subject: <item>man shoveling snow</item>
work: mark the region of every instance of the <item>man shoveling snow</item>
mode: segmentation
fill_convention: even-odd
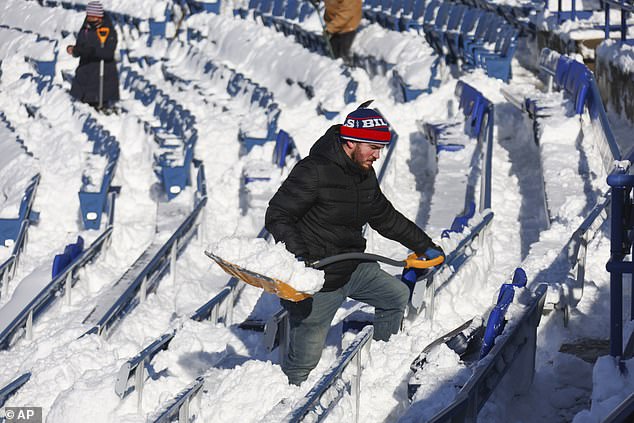
[[[414,223],[399,213],[381,192],[373,166],[383,148],[389,145],[391,138],[389,127],[380,112],[363,106],[347,115],[344,125],[333,125],[311,148],[309,156],[299,162],[271,200],[266,213],[266,228],[278,242],[283,242],[288,250],[300,260],[309,262],[344,253],[364,252],[366,244],[361,231],[366,223],[387,238],[398,241],[421,257],[433,259],[444,255],[441,249]],[[337,310],[348,297],[375,306],[374,339],[386,341],[399,330],[410,292],[404,283],[381,269],[376,262],[353,259],[333,263],[323,267],[325,279],[323,287],[311,297],[297,302],[281,299],[282,306],[289,312],[291,328],[288,353],[281,363],[290,383],[300,385],[318,363],[331,322]]]

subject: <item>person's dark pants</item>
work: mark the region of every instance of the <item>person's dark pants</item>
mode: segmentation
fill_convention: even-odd
[[[409,298],[409,289],[404,283],[381,269],[377,263],[362,263],[357,268],[345,286],[337,290],[329,292],[318,292],[313,297],[297,303],[281,300],[282,304],[289,313],[290,319],[290,343],[287,356],[282,360],[281,367],[291,384],[300,385],[319,362],[329,329],[334,315],[347,297],[375,306],[374,329],[374,339],[386,341],[400,330],[405,308]]]
[[[351,32],[331,34],[330,39],[330,43],[332,47],[333,53],[335,58],[343,58],[345,62],[350,62],[351,60],[350,50],[357,31],[351,31]]]

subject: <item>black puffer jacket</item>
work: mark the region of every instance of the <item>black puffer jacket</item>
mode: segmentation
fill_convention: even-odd
[[[345,252],[361,252],[365,251],[366,241],[362,235],[362,228],[367,223],[385,237],[396,240],[419,254],[434,245],[431,240],[422,230],[396,210],[381,192],[374,170],[363,172],[344,152],[339,139],[339,125],[334,125],[311,148],[309,156],[298,163],[269,203],[266,215],[266,228],[278,242],[284,242],[289,251],[306,259],[315,260]],[[346,284],[359,262],[354,260],[330,264],[325,269],[325,283],[323,291],[333,291]]]
[[[110,29],[106,42],[102,48],[95,28],[91,28],[86,20],[84,22],[77,36],[73,57],[79,57],[80,61],[75,73],[70,93],[73,97],[83,102],[96,104],[99,100],[99,79],[100,61],[104,60],[104,72],[103,101],[105,105],[119,100],[119,87],[118,74],[114,57],[117,44],[117,34],[111,21],[106,14],[101,25]]]

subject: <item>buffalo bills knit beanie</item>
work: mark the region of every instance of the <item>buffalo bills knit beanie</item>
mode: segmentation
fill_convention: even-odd
[[[349,113],[340,129],[340,135],[341,139],[346,141],[370,143],[385,145],[389,144],[391,140],[391,134],[388,126],[382,115],[376,110],[363,107]]]
[[[104,12],[103,5],[98,1],[92,1],[87,4],[86,11],[87,16],[103,18],[104,14]]]

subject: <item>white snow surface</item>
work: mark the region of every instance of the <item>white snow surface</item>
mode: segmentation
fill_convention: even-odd
[[[228,261],[251,271],[270,277],[275,278],[287,283],[298,291],[310,294],[317,293],[324,285],[324,272],[308,267],[304,263],[297,260],[286,248],[284,244],[267,241],[261,238],[237,238],[224,238],[210,248],[211,252]]]
[[[304,157],[313,143],[331,124],[342,121],[341,114],[331,123],[314,111],[319,102],[347,114],[357,106],[343,104],[344,81],[338,63],[308,52],[270,28],[232,17],[231,2],[223,2],[223,16],[199,15],[185,22],[213,38],[195,44],[193,49],[165,42],[147,45],[136,29],[120,29],[120,47],[164,59],[164,66],[197,84],[172,84],[165,81],[159,65],[132,67],[194,113],[199,136],[195,157],[205,164],[209,197],[201,223],[201,239],[192,242],[177,262],[174,284],[165,281],[129,314],[109,339],[82,335],[88,328],[82,322],[99,297],[109,294],[114,284],[149,244],[163,242],[191,207],[192,189],[185,190],[171,209],[160,203],[152,156],[158,149],[142,123],[152,121],[154,104],[146,107],[122,89],[122,114],[105,116],[80,105],[82,113],[91,112],[120,142],[121,154],[113,184],[123,187],[116,204],[116,216],[111,246],[83,271],[69,306],[58,300],[34,322],[33,340],[19,339],[7,351],[0,351],[0,387],[28,370],[32,379],[7,401],[7,406],[42,405],[46,422],[142,422],[199,375],[205,375],[205,388],[190,409],[200,422],[261,421],[285,397],[287,406],[299,402],[355,335],[340,335],[341,321],[356,307],[352,300],[338,311],[318,366],[301,387],[288,386],[276,353],[264,351],[261,334],[239,329],[236,324],[255,314],[268,316],[279,308],[277,299],[247,285],[239,295],[230,327],[185,318],[226,286],[228,277],[203,254],[205,247],[222,243],[227,261],[233,253],[248,266],[266,264],[259,272],[285,280],[297,271],[300,290],[314,269],[307,269],[280,245],[254,239],[263,224],[264,207],[243,208],[240,179],[248,162],[270,159],[270,148],[257,147],[243,156],[236,138],[240,128],[262,127],[264,112],[226,93],[226,80],[202,74],[205,59],[226,64],[271,90],[283,108],[278,125],[292,135]],[[543,99],[561,111],[544,121],[541,146],[534,145],[529,122],[501,97],[500,88],[510,87],[477,71],[461,78],[483,92],[496,106],[491,229],[473,248],[475,255],[437,296],[435,319],[406,321],[403,330],[388,342],[373,342],[363,365],[359,422],[418,421],[447,405],[472,371],[445,347],[435,350],[413,405],[407,401],[408,365],[428,343],[469,318],[486,315],[496,300],[498,288],[520,264],[528,273],[530,289],[543,282],[562,285],[568,276],[557,255],[606,186],[592,131],[579,131],[588,123],[566,113],[567,102],[556,92]],[[29,228],[29,243],[7,297],[0,298],[0,313],[15,312],[11,299],[24,301],[31,274],[45,275],[52,257],[79,234],[91,240],[96,232],[80,230],[78,195],[82,172],[90,172],[83,155],[89,144],[81,131],[82,115],[73,112],[66,85],[38,94],[32,81],[19,77],[33,70],[23,59],[31,47],[17,46],[34,38],[0,30],[0,52],[3,56],[0,107],[35,158],[15,154],[15,134],[0,140],[0,186],[5,190],[15,185],[7,174],[25,179],[37,170],[43,175],[34,206],[41,214],[39,226]],[[565,328],[559,311],[543,316],[538,330],[535,380],[529,392],[516,396],[514,380],[506,377],[481,412],[477,421],[489,423],[547,421],[599,422],[634,389],[632,361],[624,363],[630,372],[621,373],[609,356],[600,356],[594,365],[559,351],[560,345],[586,338],[607,340],[609,328],[609,277],[604,268],[609,258],[609,225],[604,224],[588,246],[585,292]],[[438,238],[443,226],[432,221],[441,214],[435,190],[435,153],[416,127],[416,120],[443,121],[455,114],[454,77],[445,74],[441,87],[405,105],[393,99],[389,77],[371,77],[355,68],[351,74],[359,83],[357,101],[372,98],[400,136],[381,188],[396,208]],[[35,31],[61,42],[55,81],[61,83],[60,70],[73,71],[78,61],[64,53],[64,46],[75,42],[72,34],[64,38],[60,31],[77,31],[86,14],[65,9],[44,7],[33,1],[5,0],[0,7],[0,23]],[[360,29],[353,49],[372,52],[394,62],[408,82],[426,81],[427,64],[435,59],[422,37],[393,33],[373,25]],[[135,393],[120,401],[113,389],[119,367],[160,335],[179,327],[169,348],[157,354],[152,364],[157,373],[146,381],[140,410]],[[162,2],[112,0],[104,8],[147,18],[161,14]],[[367,251],[392,256],[405,256],[406,248],[369,231]],[[540,95],[536,78],[514,64],[512,86],[535,98]],[[347,394],[327,418],[328,422],[352,421],[355,405]],[[289,79],[313,83],[317,95],[311,100]],[[442,198],[462,198],[462,187],[443,186]],[[39,107],[35,118],[27,116],[25,103]],[[545,191],[550,212],[549,221],[542,211]],[[508,310],[514,318],[523,310],[519,303]],[[305,25],[320,31],[315,15]],[[623,139],[631,133],[631,124],[624,124]],[[442,246],[448,249],[458,241],[453,237]],[[629,50],[621,62],[629,67]],[[609,57],[619,56],[610,45]],[[626,324],[625,336],[634,329]]]

